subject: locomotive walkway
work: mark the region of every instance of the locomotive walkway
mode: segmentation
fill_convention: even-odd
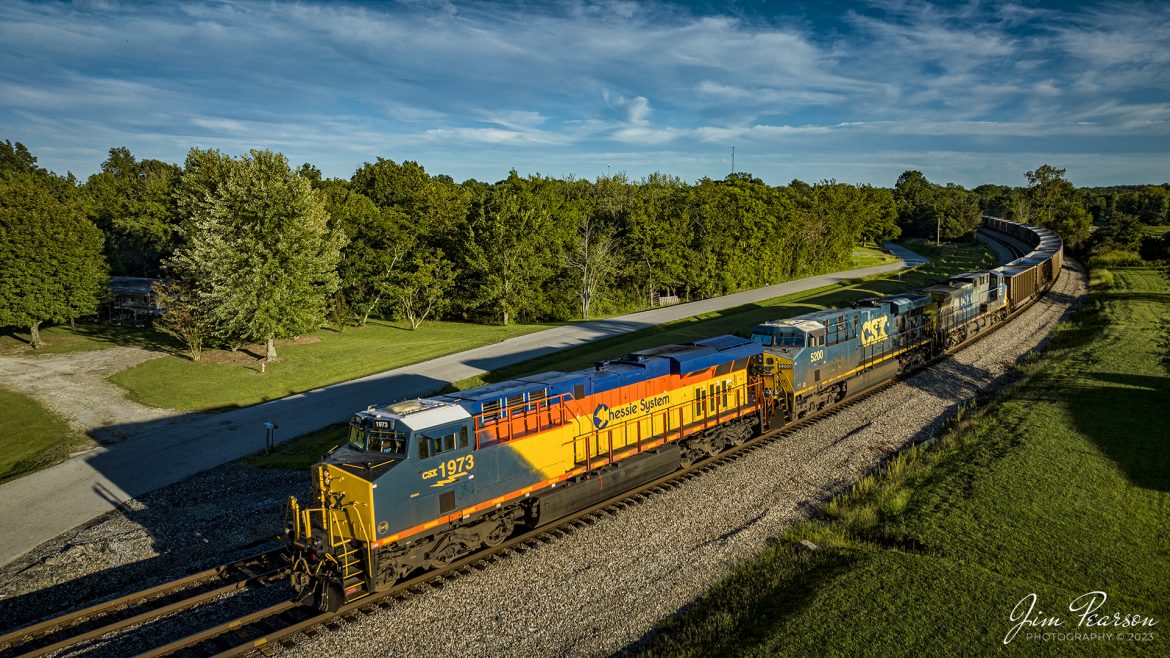
[[[47,540],[112,510],[120,509],[128,500],[264,448],[264,422],[275,422],[277,442],[345,420],[355,411],[366,406],[432,394],[451,383],[558,350],[700,314],[722,310],[854,279],[925,264],[926,259],[890,243],[884,245],[904,262],[815,276],[716,298],[650,310],[614,318],[563,326],[249,407],[216,414],[191,414],[143,423],[124,432],[132,437],[78,456],[63,463],[4,484],[0,488],[0,564],[7,564]]]

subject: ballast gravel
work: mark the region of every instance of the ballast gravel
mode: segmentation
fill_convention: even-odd
[[[652,632],[656,624],[690,602],[794,523],[806,519],[824,502],[889,455],[913,442],[929,440],[960,404],[1014,380],[1014,363],[1037,346],[1086,290],[1084,272],[1067,268],[1054,290],[1009,325],[950,358],[852,406],[702,476],[613,515],[603,515],[557,539],[470,572],[312,637],[301,636],[292,649],[276,648],[280,655],[317,658],[323,655],[368,656],[592,656],[613,654]],[[304,473],[265,470],[234,464],[218,468],[135,500],[123,514],[112,513],[47,543],[0,571],[0,630],[23,625],[42,616],[133,591],[258,551],[278,534],[287,495],[307,496],[308,479]]]

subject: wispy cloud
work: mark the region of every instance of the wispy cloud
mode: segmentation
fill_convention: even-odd
[[[238,153],[252,147],[284,149],[291,159],[312,160],[330,175],[347,176],[363,161],[381,157],[417,160],[433,171],[493,180],[520,163],[544,171],[596,175],[596,161],[642,174],[659,169],[691,179],[727,173],[727,147],[738,143],[745,165],[770,182],[784,182],[803,164],[816,173],[835,161],[841,169],[826,176],[891,184],[900,172],[897,158],[869,158],[869,152],[965,153],[961,182],[976,184],[1002,162],[998,183],[1016,177],[1016,155],[1094,148],[1105,157],[1132,147],[1156,178],[1170,178],[1170,164],[1144,154],[1170,148],[1170,93],[1162,82],[1170,78],[1170,6],[1162,3],[1099,3],[1062,10],[1008,2],[937,4],[913,0],[880,0],[841,7],[826,4],[817,15],[787,16],[782,4],[770,15],[697,10],[664,2],[459,3],[427,0],[394,4],[304,2],[279,5],[253,0],[219,2],[44,4],[14,0],[0,6],[0,123],[52,168],[86,174],[97,168],[107,147],[126,144],[141,156],[181,161],[188,146],[214,146]]]

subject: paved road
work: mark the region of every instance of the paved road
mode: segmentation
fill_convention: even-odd
[[[906,262],[817,276],[717,298],[661,308],[605,320],[569,325],[518,337],[495,344],[253,406],[216,414],[190,414],[117,428],[118,434],[132,437],[0,486],[0,564],[7,564],[43,542],[107,512],[132,498],[263,449],[264,421],[278,424],[277,440],[294,437],[343,420],[367,405],[432,394],[451,383],[540,355],[679,319],[912,266],[926,261],[918,255],[887,243],[887,247]]]

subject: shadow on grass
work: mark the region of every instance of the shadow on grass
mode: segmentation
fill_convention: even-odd
[[[1101,452],[1112,460],[1134,486],[1162,492],[1170,492],[1170,420],[1170,377],[1109,373],[1087,372],[1082,377],[1065,377],[1062,397],[1078,431],[1089,437]]]
[[[697,600],[683,607],[615,656],[737,655],[746,649],[757,647],[791,619],[809,607],[819,592],[853,567],[862,556],[854,552],[832,550],[798,553],[792,547],[778,546],[736,571],[735,575],[722,581]]]
[[[162,332],[150,328],[132,327],[107,323],[78,323],[72,329],[77,335],[87,338],[96,342],[119,346],[130,346],[155,351],[173,352],[177,353],[182,351],[183,347],[176,339]]]
[[[8,328],[0,331],[0,338],[9,338],[18,343],[21,343],[25,345],[31,345],[31,339],[17,334],[18,329],[14,328]]]

